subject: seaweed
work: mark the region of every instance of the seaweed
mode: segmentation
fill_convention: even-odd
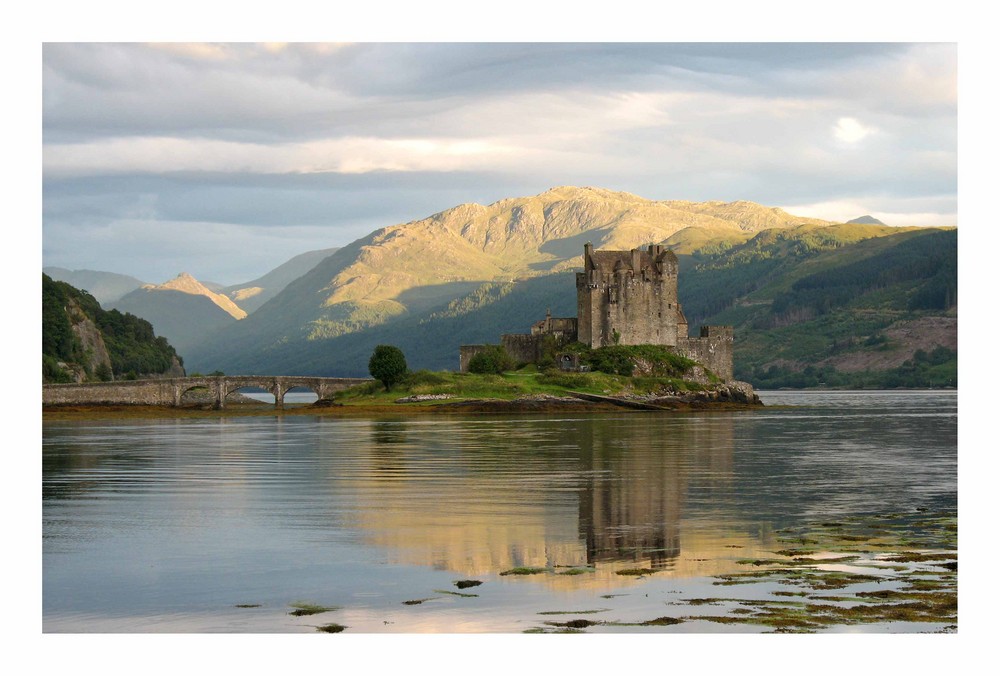
[[[322,606],[310,603],[302,602],[293,602],[288,605],[296,609],[288,614],[298,617],[301,616],[307,616],[327,612],[338,610],[341,608],[340,607],[334,606]]]
[[[500,573],[501,576],[516,575],[531,575],[549,572],[549,568],[527,567],[517,567]]]

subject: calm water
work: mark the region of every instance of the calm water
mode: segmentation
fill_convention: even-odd
[[[764,410],[731,413],[442,416],[406,419],[343,420],[308,416],[44,423],[43,434],[43,623],[45,632],[315,632],[315,626],[336,621],[352,632],[521,632],[550,618],[542,613],[596,610],[603,619],[628,621],[658,617],[673,594],[715,595],[710,576],[739,570],[738,559],[766,555],[776,547],[775,529],[811,521],[873,513],[956,507],[957,397],[954,393],[764,393]],[[588,574],[516,576],[499,574],[518,566],[594,568]],[[292,617],[289,604],[301,601],[340,608],[320,616]],[[476,597],[455,596],[454,580],[480,579]],[[670,631],[748,631],[690,621]],[[638,579],[615,574],[618,569],[654,568],[659,574]]]

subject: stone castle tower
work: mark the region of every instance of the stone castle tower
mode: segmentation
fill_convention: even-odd
[[[628,251],[595,251],[589,242],[584,249],[584,271],[576,275],[577,299],[577,340],[593,348],[617,344],[630,345],[651,344],[675,347],[688,336],[688,324],[678,300],[678,259],[672,251],[659,245],[650,245],[647,250],[635,249]]]
[[[698,337],[688,337],[688,323],[678,300],[678,259],[672,251],[661,245],[627,251],[595,251],[589,242],[584,247],[584,271],[576,274],[577,302],[577,318],[553,318],[549,315],[532,325],[530,334],[503,334],[500,342],[514,361],[526,363],[538,361],[547,338],[562,344],[578,341],[594,348],[616,345],[662,345],[707,367],[726,382],[733,379],[733,330],[731,326],[702,326]],[[467,371],[472,356],[488,347],[484,345],[462,345],[460,349],[460,371]]]

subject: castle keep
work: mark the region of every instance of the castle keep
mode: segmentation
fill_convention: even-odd
[[[577,340],[593,348],[616,344],[630,345],[647,344],[677,346],[679,337],[687,337],[688,325],[678,301],[678,263],[675,253],[656,244],[646,250],[634,249],[630,251],[594,251],[589,242],[584,248],[584,272],[576,274],[577,302]]]
[[[732,380],[732,354],[733,332],[731,326],[702,326],[698,338],[688,338],[688,324],[678,300],[678,263],[676,255],[665,247],[658,245],[627,251],[596,251],[589,242],[584,249],[584,271],[576,274],[577,318],[553,318],[549,316],[533,325],[530,334],[508,334],[501,336],[501,343],[516,362],[534,362],[540,357],[545,342],[555,340],[557,345],[577,341],[594,348],[618,344],[625,345],[653,344],[667,346],[679,354],[699,362],[727,381]],[[460,347],[460,369],[467,372],[469,360],[485,346],[470,345]]]

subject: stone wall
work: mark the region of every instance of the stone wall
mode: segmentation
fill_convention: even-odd
[[[676,350],[679,354],[699,362],[709,369],[722,379],[730,382],[733,378],[733,328],[729,326],[703,326],[700,330],[700,336],[696,338],[685,338],[679,341]]]
[[[469,363],[474,356],[486,350],[488,346],[483,344],[478,344],[474,345],[460,345],[460,356],[459,371],[466,374],[468,371]]]
[[[112,383],[57,384],[43,385],[43,405],[88,404],[149,405],[172,405],[181,396],[176,393],[176,386],[173,379],[158,379],[154,380],[119,381]]]
[[[542,346],[543,334],[505,334],[501,336],[501,344],[516,364],[527,363],[533,363],[539,359],[541,355],[540,351]]]

